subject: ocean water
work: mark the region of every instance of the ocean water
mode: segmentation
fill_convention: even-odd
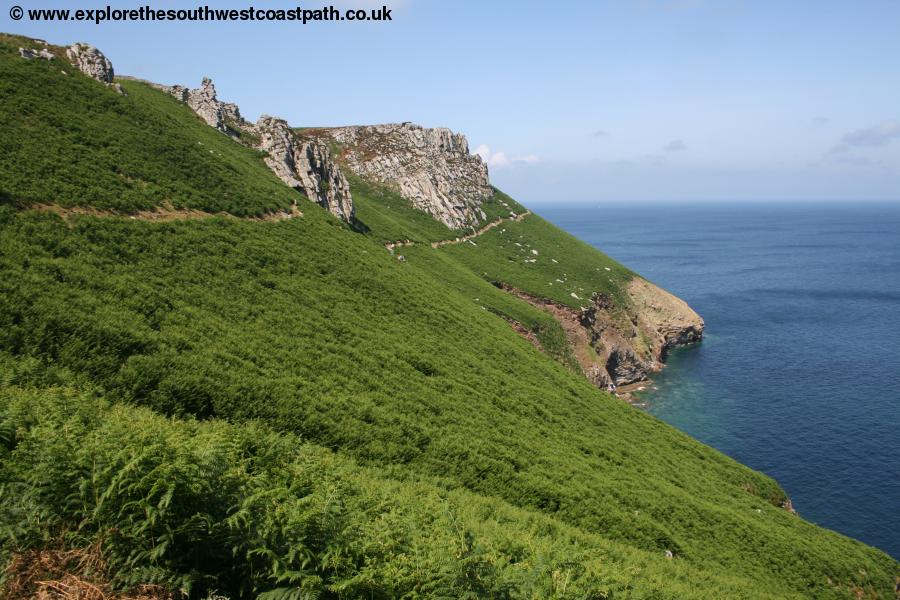
[[[702,205],[537,207],[543,216],[689,302],[704,317],[707,327],[704,341],[698,346],[673,352],[666,368],[640,400],[645,410],[740,461],[777,479],[792,498],[795,508],[808,520],[880,548],[900,559],[900,205]]]

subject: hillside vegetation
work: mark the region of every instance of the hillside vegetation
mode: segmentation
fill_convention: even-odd
[[[0,557],[5,563],[36,548],[99,548],[109,565],[108,578],[120,590],[151,582],[200,598],[210,593],[265,598],[892,598],[898,564],[875,549],[808,523],[780,507],[787,497],[777,483],[593,387],[576,370],[552,318],[490,284],[497,280],[565,302],[569,286],[547,291],[547,279],[562,268],[574,290],[614,292],[631,272],[535,216],[491,230],[476,242],[433,249],[426,243],[445,236],[385,188],[352,180],[360,222],[351,227],[309,204],[301,217],[274,223],[229,217],[155,222],[130,217],[128,211],[171,205],[247,217],[287,207],[295,196],[266,169],[260,156],[201,123],[184,105],[137,82],[127,82],[125,98],[54,61],[23,61],[11,49],[21,42],[5,37],[0,53],[0,524]],[[122,216],[66,215],[28,208],[37,202],[116,209]],[[401,262],[383,247],[396,234],[421,240]],[[76,164],[31,163],[39,147]],[[549,260],[523,264],[515,240]],[[511,320],[536,334],[544,353],[509,326]],[[60,123],[77,122],[83,134],[67,134]]]
[[[236,143],[207,126],[184,105],[173,101],[165,94],[140,83],[121,81],[127,96],[117,94],[85,76],[64,60],[23,60],[16,55],[18,46],[34,47],[30,40],[0,34],[0,97],[3,103],[0,122],[0,197],[21,206],[40,203],[130,211],[168,206],[247,216],[288,209],[298,195],[275,179],[259,158],[259,153]]]

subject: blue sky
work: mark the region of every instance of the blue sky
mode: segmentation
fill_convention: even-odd
[[[89,40],[109,56],[118,72],[162,82],[196,85],[205,74],[214,79],[221,99],[237,102],[249,119],[268,112],[300,126],[407,121],[459,130],[488,158],[493,182],[526,203],[638,201],[849,200],[900,200],[900,3],[896,0],[601,0],[573,2],[388,0],[394,16],[391,23],[262,23],[48,24],[6,19],[2,29],[64,43]],[[283,0],[215,1],[214,6],[290,8],[296,3]],[[194,2],[109,2],[116,8],[196,6]],[[76,7],[73,2],[18,0],[26,8]],[[372,0],[343,0],[336,5],[359,7],[382,5]],[[85,0],[84,9],[107,4]]]

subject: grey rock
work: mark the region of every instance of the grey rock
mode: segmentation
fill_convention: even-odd
[[[188,91],[186,102],[207,124],[221,131],[226,131],[225,120],[225,111],[221,103],[217,99],[215,87],[211,79],[205,77],[202,81],[200,88]]]
[[[646,380],[649,369],[647,363],[639,359],[632,348],[628,347],[617,347],[612,348],[607,358],[606,369],[616,387]]]
[[[348,181],[330,155],[327,145],[316,139],[298,140],[285,120],[263,114],[252,129],[260,138],[259,148],[267,153],[265,161],[271,170],[287,185],[300,191],[311,200],[345,221],[350,222],[354,216],[354,209]]]
[[[182,102],[186,103],[187,101],[190,90],[187,88],[179,85],[167,86],[150,82],[146,82],[150,85],[172,96]]]
[[[289,126],[285,120],[267,115],[261,115],[255,126],[255,130],[260,140],[259,148],[268,154],[264,160],[271,170],[287,185],[293,188],[301,189],[303,185],[297,176],[297,168],[294,157],[294,145]]]
[[[25,59],[30,60],[38,58],[46,60],[51,60],[56,57],[48,50],[46,48],[38,50],[34,49],[26,49],[20,47],[18,50],[21,57]]]
[[[327,145],[318,139],[298,140],[285,120],[267,115],[262,115],[255,125],[244,120],[237,104],[219,101],[213,82],[208,78],[204,78],[199,88],[191,89],[178,85],[169,86],[150,84],[185,103],[209,125],[231,136],[237,141],[266,152],[265,163],[281,181],[300,192],[342,220],[349,222],[354,218],[354,208],[348,181],[330,155]],[[253,134],[242,137],[242,133]]]
[[[347,166],[357,174],[384,183],[396,185],[400,194],[416,208],[426,212],[453,229],[458,229],[475,226],[485,220],[485,214],[480,205],[494,193],[489,180],[487,166],[479,156],[470,154],[466,138],[445,128],[429,129],[409,123],[368,126],[343,127],[318,130],[319,134],[343,146]]]
[[[92,78],[107,84],[112,84],[114,77],[113,65],[105,55],[92,45],[83,43],[77,43],[66,49],[66,55],[73,65],[85,74]]]
[[[668,292],[639,277],[634,277],[628,285],[629,306],[627,318],[623,315],[617,315],[616,305],[609,296],[596,293],[592,295],[589,305],[582,310],[580,316],[581,325],[590,333],[592,344],[598,355],[605,356],[607,371],[616,387],[646,380],[649,375],[661,369],[669,349],[696,343],[702,340],[705,322],[687,303]]]
[[[236,115],[238,120],[242,120],[236,105],[229,103],[223,103],[218,100],[214,84],[211,79],[204,77],[199,88],[190,89],[180,85],[167,86],[156,84],[150,84],[154,87],[189,105],[191,109],[209,125],[223,132],[227,132],[226,118]]]
[[[331,213],[345,221],[350,222],[354,216],[354,210],[349,183],[334,160],[332,159],[327,145],[319,140],[308,140],[303,142],[295,149],[294,158],[298,176],[302,184],[305,195],[325,208]]]
[[[228,103],[222,102],[220,105],[226,124],[233,123],[237,125],[247,125],[240,113],[238,105],[234,103]]]

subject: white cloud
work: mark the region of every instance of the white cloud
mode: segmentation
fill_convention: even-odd
[[[473,153],[480,156],[490,168],[500,169],[519,164],[530,165],[534,165],[540,163],[540,158],[533,154],[514,156],[510,157],[503,151],[492,152],[489,146],[482,144],[475,149]]]
[[[838,145],[833,148],[832,152],[844,152],[851,148],[865,148],[885,146],[895,139],[900,138],[900,121],[893,119],[887,119],[873,126],[853,131],[846,134],[842,137]]]
[[[678,152],[686,150],[687,146],[684,141],[680,139],[677,139],[670,142],[663,147],[664,151],[669,152]]]

